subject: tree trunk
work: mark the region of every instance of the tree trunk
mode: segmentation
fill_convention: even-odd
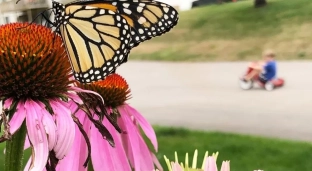
[[[267,4],[266,0],[255,0],[254,3],[254,5],[256,8],[265,6]]]

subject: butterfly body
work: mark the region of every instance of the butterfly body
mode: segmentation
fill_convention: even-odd
[[[63,39],[73,70],[76,80],[83,83],[87,83],[103,79],[108,75],[116,70],[118,66],[127,61],[131,49],[137,46],[142,42],[150,39],[154,37],[159,36],[168,31],[177,24],[178,18],[178,14],[173,8],[166,4],[149,0],[87,0],[83,1],[75,1],[65,5],[54,1],[51,3],[55,14],[54,27],[56,27],[56,32],[60,34]]]

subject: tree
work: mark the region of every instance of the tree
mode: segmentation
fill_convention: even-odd
[[[256,8],[265,6],[267,3],[267,1],[265,0],[255,0],[254,3],[254,5]]]

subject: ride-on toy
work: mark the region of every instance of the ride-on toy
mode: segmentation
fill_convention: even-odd
[[[253,88],[255,82],[256,83],[261,87],[267,90],[268,91],[270,91],[276,88],[281,87],[284,85],[284,79],[280,78],[276,78],[272,80],[267,82],[264,85],[260,80],[259,82],[259,77],[257,74],[255,77],[248,81],[242,80],[240,77],[239,81],[240,87],[244,90],[248,90]],[[243,75],[246,75],[250,73],[253,69],[254,68],[248,67],[247,72]]]

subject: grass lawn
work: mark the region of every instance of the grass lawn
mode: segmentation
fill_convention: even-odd
[[[183,129],[169,128],[156,127],[156,131],[158,136],[159,146],[159,152],[157,156],[165,167],[165,164],[162,156],[166,155],[169,159],[174,160],[174,151],[178,151],[179,159],[184,159],[185,153],[188,152],[191,157],[195,149],[199,150],[200,159],[202,158],[206,150],[207,150],[211,153],[219,151],[218,162],[220,166],[222,160],[231,160],[231,171],[253,171],[253,169],[262,169],[265,171],[312,171],[312,144],[301,142],[295,142],[247,136],[223,133],[203,132],[191,131]]]
[[[227,3],[220,5],[211,5],[194,9],[180,13],[180,20],[178,25],[170,32],[162,36],[143,43],[132,51],[130,58],[133,59],[154,60],[173,61],[231,61],[256,59],[260,57],[262,51],[267,48],[271,48],[277,51],[279,59],[312,59],[312,22],[311,18],[312,14],[312,0],[267,0],[269,4],[265,7],[256,9],[253,6],[253,0],[247,0],[245,1],[239,1],[235,3]]]
[[[192,158],[195,149],[199,149],[199,163],[201,166],[202,157],[207,149],[210,153],[219,152],[218,162],[220,166],[222,160],[231,160],[231,171],[251,171],[254,169],[263,169],[266,171],[310,171],[312,167],[312,145],[308,143],[287,141],[281,140],[261,138],[249,136],[211,132],[204,132],[185,130],[187,129],[159,127],[157,126],[155,129],[158,136],[159,146],[159,152],[157,156],[160,160],[163,166],[166,166],[162,155],[166,155],[169,159],[174,160],[174,151],[178,151],[179,158],[182,162],[187,151]],[[4,148],[4,144],[0,144],[0,170],[3,171],[3,167],[4,157],[3,153]]]

